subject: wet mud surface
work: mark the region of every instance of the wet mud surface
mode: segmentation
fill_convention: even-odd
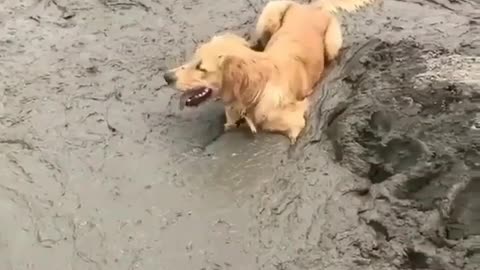
[[[166,88],[161,72],[188,57],[197,43],[220,31],[249,32],[262,2],[217,0],[216,5],[205,1],[112,0],[66,1],[3,0],[0,4],[0,220],[0,269],[272,269],[480,269],[480,19],[480,4],[475,1],[385,1],[342,19],[346,42],[342,56],[329,70],[329,75],[318,87],[307,130],[294,149],[289,149],[287,140],[280,135],[261,134],[255,139],[240,130],[222,134],[222,113],[220,104],[211,103],[198,109],[179,111],[171,89]]]

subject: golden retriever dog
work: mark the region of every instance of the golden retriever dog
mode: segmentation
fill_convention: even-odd
[[[209,41],[199,46],[192,57],[188,62],[165,73],[164,78],[167,83],[183,93],[180,103],[186,106],[196,106],[212,98],[220,99],[224,103],[226,116],[225,131],[235,127],[240,120],[244,119],[252,132],[256,134],[257,128],[272,132],[278,132],[287,136],[293,145],[306,124],[306,113],[308,109],[308,96],[312,94],[315,85],[319,82],[326,64],[336,58],[342,45],[342,36],[340,24],[334,14],[339,8],[350,12],[373,0],[321,0],[308,4],[301,4],[287,0],[270,1],[264,8],[257,21],[253,40],[262,50],[254,50],[252,44],[237,35],[227,33],[215,36]]]

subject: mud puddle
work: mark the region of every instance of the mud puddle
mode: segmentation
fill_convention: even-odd
[[[246,34],[263,4],[259,1],[217,1],[216,6],[204,1],[31,1],[3,1],[0,5],[0,146],[0,216],[3,221],[0,232],[0,265],[2,269],[407,269],[476,269],[480,266],[478,220],[479,117],[480,7],[475,1],[388,1],[342,18],[346,39],[345,51],[317,92],[317,100],[306,133],[294,150],[288,150],[288,140],[276,135],[261,135],[254,139],[241,130],[221,135],[221,106],[211,103],[196,110],[178,111],[170,97],[174,90],[163,88],[162,70],[187,58],[197,43],[224,29]]]

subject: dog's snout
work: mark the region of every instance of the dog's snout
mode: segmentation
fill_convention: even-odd
[[[164,80],[168,83],[166,84],[171,84],[175,82],[177,78],[176,77],[175,73],[173,72],[165,72],[163,78],[164,76]]]

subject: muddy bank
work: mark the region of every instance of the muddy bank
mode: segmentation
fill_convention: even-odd
[[[478,251],[478,142],[478,104],[480,39],[478,5],[475,1],[388,1],[342,18],[347,40],[344,52],[319,89],[307,132],[295,149],[288,150],[288,141],[280,136],[263,134],[254,140],[242,131],[221,134],[221,106],[212,103],[197,110],[179,111],[170,97],[174,91],[163,87],[162,71],[187,57],[198,42],[226,29],[246,33],[262,4],[258,1],[218,1],[216,6],[200,1],[5,1],[0,6],[0,72],[2,79],[0,89],[0,219],[0,265],[2,269],[408,269],[476,269],[480,263]]]

